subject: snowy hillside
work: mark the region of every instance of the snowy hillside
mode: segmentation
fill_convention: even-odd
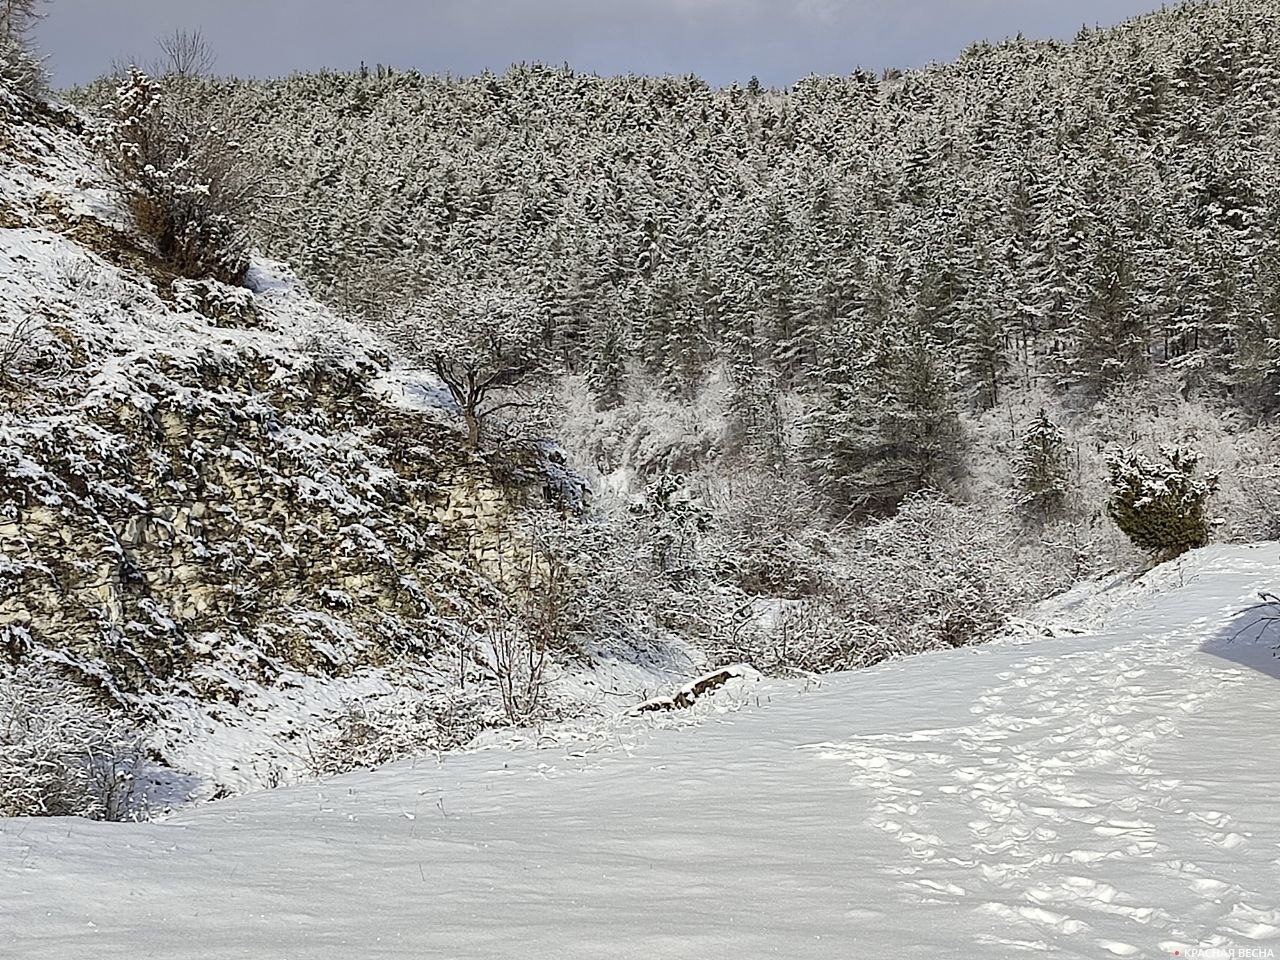
[[[0,683],[16,668],[36,690],[53,690],[55,672],[126,715],[143,732],[146,755],[194,778],[156,803],[278,785],[353,760],[352,745],[335,747],[345,758],[325,755],[343,736],[374,739],[380,710],[397,718],[401,744],[381,736],[380,755],[451,747],[506,719],[475,622],[510,592],[503,573],[526,563],[541,489],[531,498],[465,447],[452,409],[436,383],[389,368],[376,343],[313,300],[285,266],[255,259],[242,287],[179,278],[135,225],[129,206],[95,156],[79,115],[11,95],[0,85],[5,130],[0,138],[0,424]],[[663,669],[628,671],[625,662],[605,678],[634,701],[657,683]],[[0,718],[15,700],[22,710],[25,694],[0,691]]]
[[[1280,830],[1276,818],[1280,670],[1268,643],[1229,638],[1244,624],[1237,613],[1280,581],[1280,545],[1198,550],[1130,585],[1111,584],[1045,612],[1062,630],[1075,612],[1086,634],[938,653],[809,684],[772,682],[701,705],[699,728],[666,729],[635,719],[514,749],[494,748],[221,803],[153,824],[112,826],[80,821],[0,821],[0,954],[46,958],[487,957],[565,958],[920,957],[1163,957],[1217,946],[1269,957],[1280,947]]]

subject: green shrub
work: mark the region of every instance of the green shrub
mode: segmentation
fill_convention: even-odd
[[[1217,488],[1217,477],[1211,476],[1200,479],[1195,476],[1199,458],[1195,454],[1176,447],[1161,447],[1161,459],[1153,460],[1136,450],[1117,453],[1108,458],[1112,494],[1107,509],[1110,516],[1135,545],[1159,561],[1171,559],[1186,551],[1207,544],[1210,533],[1210,523],[1205,514],[1206,504]]]

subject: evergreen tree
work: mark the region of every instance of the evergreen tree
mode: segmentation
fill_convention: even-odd
[[[1065,435],[1042,409],[1022,437],[1015,458],[1013,471],[1019,509],[1029,518],[1042,522],[1058,516],[1063,509],[1068,491],[1068,469],[1065,452]]]
[[[1108,462],[1112,492],[1107,509],[1110,516],[1135,545],[1159,561],[1171,559],[1190,549],[1205,546],[1210,536],[1210,524],[1205,512],[1208,501],[1217,488],[1217,477],[1197,478],[1198,456],[1179,447],[1161,447],[1161,460],[1153,460],[1136,450],[1115,453]]]
[[[821,407],[812,415],[810,443],[822,486],[834,500],[864,514],[890,513],[908,494],[927,488],[946,490],[961,472],[963,433],[953,404],[951,381],[939,344],[929,333],[882,332],[867,335],[852,328],[836,346],[825,370],[825,389]]]
[[[1103,391],[1143,371],[1149,359],[1149,333],[1137,301],[1131,252],[1122,237],[1113,231],[1103,238],[1094,256],[1092,277],[1082,302],[1075,332],[1075,351],[1071,364],[1071,377],[1098,391]]]

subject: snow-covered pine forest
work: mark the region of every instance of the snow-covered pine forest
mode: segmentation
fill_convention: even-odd
[[[388,339],[401,363],[430,367],[433,317],[494,311],[495,299],[538,328],[516,333],[537,360],[512,398],[537,403],[496,416],[483,446],[493,452],[531,437],[554,437],[590,482],[628,557],[651,555],[663,575],[660,608],[676,628],[767,668],[852,666],[917,633],[934,642],[966,642],[986,634],[1018,607],[1084,578],[1141,562],[1107,515],[1110,455],[1179,445],[1219,482],[1210,517],[1219,540],[1274,537],[1279,455],[1269,419],[1277,412],[1280,275],[1277,183],[1278,19],[1268,2],[1191,3],[1059,43],[1020,39],[971,47],[958,62],[914,72],[807,78],[784,92],[750,85],[716,90],[694,77],[596,77],[536,64],[464,79],[370,67],[354,74],[321,73],[265,82],[207,80],[184,88],[200,108],[233,124],[270,183],[257,234],[270,253],[293,262],[327,303]],[[786,649],[732,615],[762,598],[784,601],[811,637]],[[884,563],[912,568],[903,596],[883,597]],[[618,506],[663,522],[664,531],[642,530]]]

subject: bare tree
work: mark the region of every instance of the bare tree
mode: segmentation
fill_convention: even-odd
[[[545,692],[545,673],[549,649],[536,636],[525,634],[517,624],[505,619],[495,619],[486,627],[486,641],[491,649],[494,674],[497,680],[504,712],[510,722],[514,724],[525,722],[536,716]]]
[[[470,449],[479,450],[484,420],[503,409],[532,405],[531,401],[507,398],[493,399],[500,391],[512,389],[540,370],[542,363],[540,308],[531,298],[496,287],[457,285],[440,291],[421,302],[404,332],[421,337],[421,346],[438,378],[444,383],[465,418]]]
[[[157,71],[157,75],[187,79],[206,76],[211,73],[216,62],[216,56],[210,44],[200,30],[190,31],[177,30],[157,41],[164,57]]]

